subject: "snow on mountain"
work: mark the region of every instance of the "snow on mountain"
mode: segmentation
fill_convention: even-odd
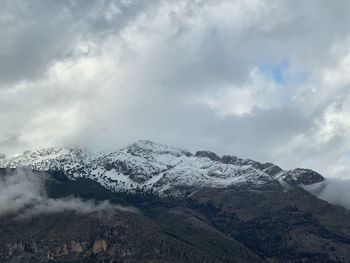
[[[121,191],[152,190],[161,193],[173,193],[179,189],[185,189],[189,187],[227,187],[231,185],[246,184],[257,186],[273,182],[279,182],[283,185],[305,185],[317,183],[324,180],[322,176],[311,170],[301,169],[286,171],[271,163],[260,163],[252,160],[242,159],[232,156],[219,157],[214,153],[207,151],[198,151],[195,155],[188,151],[170,147],[149,141],[141,140],[117,151],[97,153],[92,153],[85,149],[52,148],[35,151],[27,151],[20,155],[6,156],[0,156],[0,168],[12,168],[25,167],[40,171],[55,170],[61,170],[72,179],[81,177],[95,180],[105,187],[114,191]]]

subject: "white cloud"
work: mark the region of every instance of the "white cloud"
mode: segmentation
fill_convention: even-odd
[[[240,86],[235,86],[224,88],[219,88],[210,94],[204,96],[199,101],[207,105],[218,113],[219,117],[223,117],[233,115],[242,116],[248,114],[252,114],[254,110],[268,109],[282,104],[281,98],[279,96],[280,90],[284,89],[271,79],[266,78],[257,68],[253,68],[249,74],[249,78],[246,83],[244,83]]]
[[[25,4],[21,0],[1,2],[0,7],[0,37],[5,40],[0,43],[0,151],[6,152],[20,151],[26,148],[58,145],[81,144],[96,148],[118,147],[136,139],[145,138],[192,149],[204,148],[277,163],[287,168],[307,166],[327,175],[345,176],[348,170],[345,160],[350,142],[349,135],[349,51],[348,46],[350,34],[348,10],[350,5],[347,1],[321,2],[313,0],[305,2],[252,0],[246,1],[181,0],[177,1],[93,1],[71,2],[61,1]],[[278,83],[273,74],[283,74],[283,83]],[[278,66],[285,61],[289,65],[280,72]],[[260,68],[267,64],[268,73]]]
[[[85,201],[78,198],[69,197],[58,199],[49,198],[46,193],[45,184],[45,180],[44,176],[37,174],[32,174],[27,171],[20,171],[20,170],[13,174],[0,177],[0,215],[16,214],[20,217],[26,217],[40,214],[55,213],[65,211],[72,211],[80,213],[104,213],[104,214],[118,210],[133,212],[137,212],[133,208],[114,205],[106,201],[102,202],[95,202],[91,200]]]

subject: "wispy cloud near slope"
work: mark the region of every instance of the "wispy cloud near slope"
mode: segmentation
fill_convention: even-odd
[[[32,216],[40,214],[55,213],[66,211],[73,211],[79,213],[101,213],[107,214],[116,210],[133,212],[137,211],[131,208],[113,205],[106,201],[102,202],[96,202],[92,200],[87,201],[72,197],[57,199],[49,198],[46,194],[44,185],[45,181],[44,177],[37,174],[32,174],[31,172],[18,170],[13,174],[0,177],[0,215],[16,214],[17,216],[24,217]]]

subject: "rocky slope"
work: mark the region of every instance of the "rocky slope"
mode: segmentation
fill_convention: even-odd
[[[0,262],[7,262],[121,262],[199,262],[227,262],[231,259],[240,262],[264,262],[247,248],[234,239],[226,237],[222,234],[213,232],[204,228],[196,228],[192,227],[192,231],[200,238],[209,244],[205,247],[195,244],[190,244],[185,240],[173,236],[160,225],[138,214],[115,212],[107,216],[92,214],[84,215],[68,212],[53,214],[49,214],[20,221],[8,217],[0,219]]]
[[[243,159],[233,156],[225,156],[219,157],[215,153],[207,151],[199,151],[194,154],[188,151],[174,148],[148,141],[142,140],[116,151],[96,153],[92,153],[85,149],[76,149],[54,148],[25,152],[19,155],[1,157],[0,162],[0,168],[12,168],[25,167],[39,171],[57,170],[65,173],[70,179],[85,178],[95,180],[105,187],[115,192],[126,191],[133,192],[140,191],[153,191],[162,194],[169,194],[184,195],[190,187],[192,191],[208,187],[225,188],[234,185],[247,185],[257,188],[270,184],[277,184],[286,187],[301,185],[308,185],[321,182],[325,179],[315,172],[307,169],[298,169],[286,171],[271,163],[261,163],[251,160]]]

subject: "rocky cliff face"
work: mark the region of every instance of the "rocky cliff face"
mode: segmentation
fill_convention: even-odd
[[[206,243],[204,246],[197,242],[170,231],[164,226],[156,221],[139,214],[118,211],[114,211],[106,217],[94,213],[82,215],[70,212],[43,215],[17,220],[11,217],[0,218],[0,262],[7,262],[144,262],[218,262],[232,260],[240,262],[263,262],[260,258],[243,245],[233,239],[226,238],[221,234],[202,227],[186,226],[193,234],[194,239],[200,239]]]

